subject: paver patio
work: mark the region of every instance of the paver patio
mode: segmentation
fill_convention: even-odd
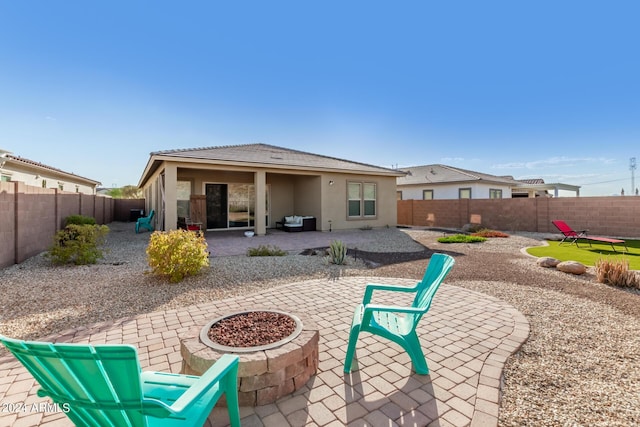
[[[179,336],[195,325],[204,325],[218,313],[247,308],[271,308],[306,313],[320,326],[320,362],[318,372],[304,387],[293,394],[266,406],[241,408],[243,426],[358,426],[395,425],[418,426],[496,426],[498,417],[501,375],[506,360],[528,337],[529,325],[525,317],[507,303],[486,295],[444,284],[437,293],[431,309],[422,320],[418,329],[431,372],[427,377],[411,373],[409,357],[395,344],[364,333],[357,346],[355,370],[349,375],[343,374],[343,365],[353,307],[361,301],[365,284],[369,282],[414,285],[416,280],[361,277],[347,277],[334,280],[322,279],[287,284],[251,295],[204,303],[189,307],[137,316],[66,331],[56,336],[43,339],[60,342],[129,343],[138,347],[143,370],[179,372],[182,362]],[[70,422],[62,413],[31,405],[47,401],[36,396],[37,385],[24,368],[4,350],[0,357],[0,400],[3,410],[0,414],[0,426],[70,426]],[[226,409],[214,409],[211,421],[214,426],[227,424]],[[403,305],[403,301],[390,301],[390,294],[374,294],[375,303]]]

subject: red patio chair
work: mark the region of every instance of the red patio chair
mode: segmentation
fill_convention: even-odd
[[[565,222],[561,220],[553,220],[552,222],[554,225],[564,236],[559,245],[565,242],[569,242],[571,245],[575,243],[578,248],[579,246],[578,242],[581,238],[588,242],[591,248],[591,241],[606,243],[610,244],[614,252],[617,252],[614,246],[615,243],[622,244],[628,253],[628,249],[625,240],[598,236],[587,236],[588,230],[580,230],[578,231],[574,230]]]

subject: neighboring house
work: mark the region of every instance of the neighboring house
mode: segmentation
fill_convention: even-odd
[[[545,184],[543,179],[537,178],[539,179],[523,179],[518,181],[525,185],[522,187],[512,189],[512,198],[519,198],[542,197],[553,197],[549,193],[548,189],[543,189],[535,190],[526,188],[530,186],[536,188],[537,188]]]
[[[559,190],[574,192],[576,196],[580,196],[579,191],[581,187],[573,185],[560,183],[545,183],[543,179],[525,179],[523,180],[517,180],[522,184],[516,187],[512,188],[512,197],[559,197]],[[553,196],[548,192],[553,190]]]
[[[555,188],[556,194],[558,189],[574,191],[579,195],[579,186],[573,186],[565,184],[555,184],[529,183],[516,180],[511,177],[498,176],[437,164],[429,165],[399,168],[407,174],[397,179],[397,200],[404,200],[412,199],[417,200],[442,199],[491,199],[512,198],[516,194],[524,194],[528,197],[536,197],[537,192]]]
[[[8,151],[0,149],[0,180],[5,181],[23,182],[28,185],[45,188],[53,188],[68,192],[73,192],[87,194],[96,194],[96,188],[100,182],[86,178],[34,161],[16,156]]]
[[[166,230],[175,229],[181,216],[202,223],[207,230],[252,229],[259,235],[265,234],[268,227],[274,228],[286,215],[315,216],[317,230],[325,231],[365,227],[395,226],[397,221],[396,190],[396,178],[405,175],[401,171],[264,144],[239,145],[152,152],[138,185],[144,191],[147,212],[156,210],[157,228]]]

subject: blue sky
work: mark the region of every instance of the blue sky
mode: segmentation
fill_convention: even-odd
[[[104,186],[137,184],[151,151],[260,142],[388,167],[440,163],[486,173],[581,185],[583,197],[631,192],[630,157],[640,157],[640,56],[638,52],[640,3],[632,1],[416,1],[394,2],[370,1],[173,2],[161,1],[30,1],[0,0],[0,149],[102,182]],[[640,173],[637,169],[636,187],[640,187]]]

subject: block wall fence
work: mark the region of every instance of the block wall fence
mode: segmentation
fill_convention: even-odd
[[[550,221],[558,219],[566,221],[572,228],[580,230],[589,229],[589,234],[633,238],[640,238],[640,196],[611,196],[605,197],[520,198],[508,199],[418,200],[398,200],[398,225],[436,227],[457,229],[469,223],[478,223],[493,229],[505,231],[523,231],[547,233],[559,233]]]
[[[98,195],[90,195],[43,188],[27,185],[21,182],[0,182],[0,268],[23,262],[24,260],[48,249],[56,232],[61,229],[65,218],[70,215],[79,214],[94,217],[98,224],[108,224],[115,220],[124,221],[129,220],[129,204],[131,209],[144,207],[144,200],[120,200]]]

